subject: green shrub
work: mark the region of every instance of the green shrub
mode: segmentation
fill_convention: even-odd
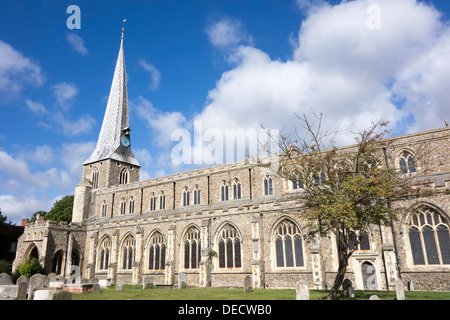
[[[33,275],[39,273],[44,273],[44,270],[37,259],[36,258],[32,258],[25,261],[17,267],[21,277],[22,276],[24,275],[29,278]]]

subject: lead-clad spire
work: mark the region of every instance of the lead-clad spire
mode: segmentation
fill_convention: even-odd
[[[129,119],[127,93],[125,64],[123,42],[124,27],[122,31],[121,43],[117,60],[111,88],[103,121],[96,148],[92,154],[84,164],[90,163],[106,159],[113,159],[132,164],[139,165],[138,161],[134,157],[129,147],[125,147],[121,145],[121,137],[129,132]]]

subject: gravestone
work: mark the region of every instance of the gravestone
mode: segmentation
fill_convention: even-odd
[[[21,281],[23,282],[17,282],[17,300],[23,300],[27,299],[27,295],[29,284],[28,286],[28,282],[27,282]]]
[[[373,295],[371,296],[370,296],[369,300],[381,300],[377,295]]]
[[[0,300],[13,300],[17,298],[17,285],[0,285]]]
[[[410,281],[409,283],[408,281],[408,290],[410,291],[414,291],[415,290],[414,287],[414,283]]]
[[[152,277],[146,276],[144,277],[143,278],[143,287],[144,291],[146,289],[153,289],[153,282]]]
[[[116,284],[116,291],[123,291],[123,284]]]
[[[347,277],[346,280],[345,278],[342,284],[343,290],[344,299],[345,298],[349,298],[349,290],[352,285],[351,279],[350,281]]]
[[[29,293],[28,297],[29,301],[34,299],[34,292],[35,290],[44,288],[48,287],[48,280],[46,275],[39,274],[35,274],[30,278],[29,287]]]
[[[72,293],[64,290],[59,290],[53,295],[52,300],[72,300]]]
[[[405,295],[403,282],[402,280],[398,278],[396,281],[396,292],[397,300],[405,300]]]
[[[57,277],[56,273],[51,273],[49,274],[48,275],[48,280],[49,284],[51,282],[55,282],[57,281]]]
[[[30,281],[28,277],[24,275],[20,277],[19,277],[16,282],[17,285],[21,283],[26,283],[28,289],[28,286]]]
[[[178,289],[185,289],[186,287],[186,273],[184,272],[180,272],[178,275]]]
[[[0,285],[13,285],[13,283],[10,276],[6,273],[1,273],[0,276]]]
[[[252,292],[252,289],[251,278],[248,274],[244,279],[244,292],[247,293]]]
[[[96,294],[100,293],[100,285],[96,283],[96,284],[93,285],[92,293]]]
[[[351,286],[349,288],[349,298],[354,299],[356,298],[354,297],[356,297],[354,288]]]
[[[310,294],[308,285],[302,280],[301,280],[297,282],[296,287],[296,300],[310,300]]]

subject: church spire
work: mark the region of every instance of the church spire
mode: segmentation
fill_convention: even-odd
[[[83,163],[86,164],[106,159],[112,159],[140,166],[138,162],[134,157],[128,143],[120,143],[124,140],[129,140],[129,120],[125,64],[123,43],[124,37],[124,29],[122,26],[122,32],[121,43],[115,69],[109,96],[103,121],[96,148],[90,157]]]

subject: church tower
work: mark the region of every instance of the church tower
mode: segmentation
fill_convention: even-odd
[[[97,189],[110,187],[121,184],[125,184],[139,181],[140,164],[135,158],[131,150],[130,132],[127,93],[125,64],[123,43],[124,37],[124,30],[122,27],[122,34],[120,47],[112,83],[104,117],[97,144],[95,149],[91,155],[83,164],[83,174],[80,183],[76,186],[72,219],[73,222],[81,222],[89,217],[89,212],[91,197],[91,193]]]

